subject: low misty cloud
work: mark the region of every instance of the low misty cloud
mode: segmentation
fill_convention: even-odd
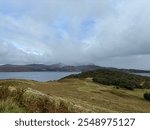
[[[0,15],[1,19],[0,26],[0,64],[25,64],[36,63],[51,64],[55,63],[76,64],[89,64],[94,63],[103,66],[109,66],[123,68],[131,68],[150,69],[149,65],[150,51],[150,16],[149,18],[150,10],[150,4],[149,0],[144,0],[140,1],[134,0],[82,0],[78,1],[72,0],[43,0],[45,1],[37,0],[28,1],[30,0],[15,0],[11,1],[7,0],[0,0]]]

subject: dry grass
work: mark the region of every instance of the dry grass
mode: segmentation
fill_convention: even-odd
[[[21,106],[24,106],[27,110],[29,112],[150,112],[150,102],[144,100],[143,96],[144,92],[149,91],[149,90],[136,89],[133,91],[128,90],[124,89],[115,89],[114,86],[110,86],[100,85],[92,82],[92,80],[88,79],[83,80],[75,79],[63,79],[65,80],[58,81],[54,81],[44,82],[46,83],[24,80],[1,80],[0,83],[0,87],[1,85],[4,90],[0,91],[0,98],[13,97],[18,101],[19,101]],[[16,92],[18,96],[13,96],[16,95]]]
[[[4,100],[0,100],[0,112],[3,113],[20,113],[27,112],[27,111],[24,107],[20,107],[16,102],[15,100],[11,98],[8,98]]]
[[[18,83],[14,87],[16,80],[13,83],[13,80],[3,80],[5,81],[0,81],[0,85],[3,85],[1,86],[0,87],[0,112],[25,112],[22,110],[26,110],[26,112],[58,112],[56,113],[61,112],[91,112],[91,110],[89,110],[70,101],[64,98],[54,96],[50,96],[34,89],[28,87],[28,86],[26,83],[22,82],[22,84],[18,84]],[[30,81],[24,81],[27,82],[31,85],[31,84],[34,85],[38,84],[39,85],[41,83]],[[24,108],[26,109],[21,109]],[[21,81],[17,81],[19,82]]]

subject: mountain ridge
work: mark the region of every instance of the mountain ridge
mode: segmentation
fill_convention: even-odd
[[[110,67],[104,67],[92,64],[86,65],[77,65],[79,66],[72,65],[68,65],[57,63],[59,64],[44,65],[46,64],[35,64],[19,65],[14,65],[10,64],[0,65],[0,72],[24,72],[41,71],[54,71],[58,72],[57,71],[63,72],[67,71],[65,72],[80,72],[89,71],[93,70],[102,69],[117,70],[131,73],[150,73],[150,70],[146,70],[130,69],[121,69]]]

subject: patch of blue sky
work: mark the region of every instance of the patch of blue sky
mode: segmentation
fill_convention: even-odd
[[[31,7],[27,6],[29,7],[25,6],[23,7],[22,5],[19,9],[17,6],[17,8],[14,6],[10,4],[5,3],[1,5],[0,6],[0,13],[4,15],[16,18],[16,19],[21,17],[25,15],[25,14],[29,9]]]
[[[7,44],[11,44],[17,48],[23,48],[25,46],[21,44],[19,44],[15,41],[14,40],[2,37],[0,37],[1,40],[6,41],[3,43]]]
[[[60,28],[61,29],[65,30],[69,30],[69,17],[67,17],[67,16],[62,14],[62,15],[55,19],[53,23],[52,22],[51,27],[58,29]]]
[[[63,39],[63,35],[62,31],[57,31],[55,34],[55,36],[58,41],[62,41]]]
[[[17,29],[16,27],[12,28],[8,27],[4,26],[6,27],[1,28],[0,32],[1,36],[5,37],[3,38],[7,37],[7,39],[10,38],[8,39],[13,39],[17,37],[24,36],[28,35],[27,34],[26,32],[22,31],[22,32]]]
[[[124,0],[109,0],[110,5],[115,6],[119,4],[121,2],[126,1]]]
[[[0,30],[1,34],[12,33],[14,34],[12,35],[17,34],[17,29],[16,28],[12,28],[5,26],[0,28],[2,29]]]
[[[69,21],[64,18],[60,19],[57,19],[52,25],[51,23],[51,27],[55,30],[55,36],[57,40],[63,40],[64,33],[71,33],[71,29],[72,31]]]
[[[90,34],[91,36],[91,32],[95,25],[95,20],[93,18],[89,18],[85,20],[81,23],[80,31],[80,35],[79,33],[80,37],[79,35],[80,39],[83,39],[89,36]]]
[[[56,21],[51,25],[53,29],[57,30],[55,32],[55,36],[58,41],[62,41],[64,37],[65,34],[69,34],[73,35],[74,34],[74,30],[71,25],[71,22],[65,18],[61,18],[63,19],[60,19]],[[82,40],[92,34],[91,33],[91,32],[95,25],[95,19],[93,18],[88,18],[84,20],[83,20],[80,25],[78,29],[76,29],[80,31],[79,32],[76,37],[76,35],[73,37],[75,37],[79,40]]]
[[[42,37],[43,41],[48,42],[50,42],[50,36],[46,35],[45,35]]]

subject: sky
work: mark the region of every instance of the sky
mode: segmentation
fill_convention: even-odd
[[[61,63],[69,65],[94,64],[102,66],[111,67],[123,68],[150,69],[150,0],[0,0],[0,64],[50,64]]]

